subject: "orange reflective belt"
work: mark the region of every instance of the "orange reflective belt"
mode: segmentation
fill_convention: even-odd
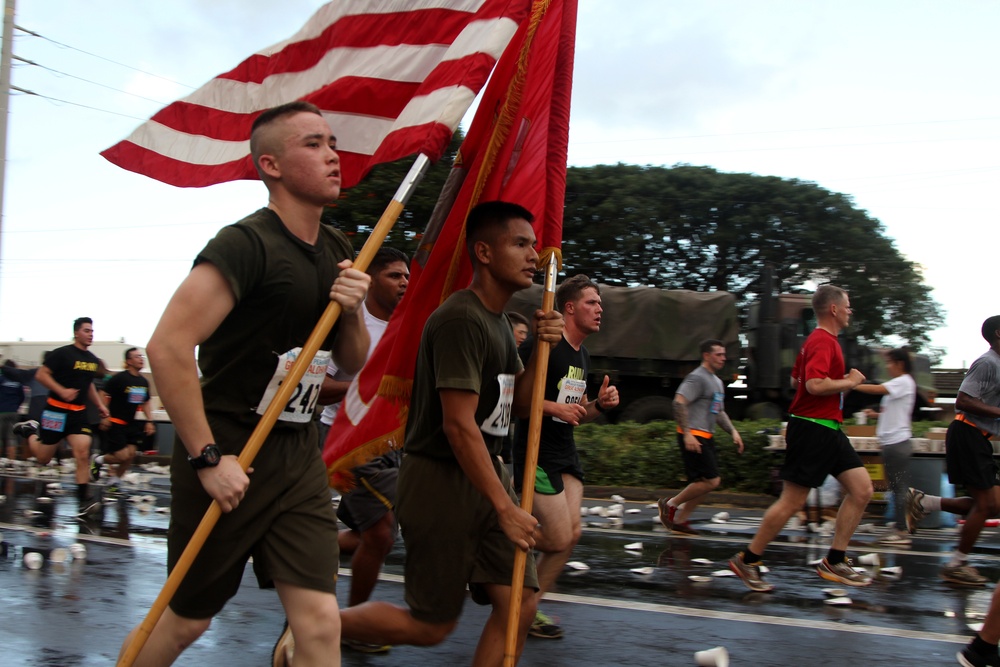
[[[112,417],[109,417],[109,421],[115,424],[122,425],[127,425],[127,422],[124,420]]]
[[[972,426],[981,432],[984,437],[990,438],[992,434],[988,431],[984,430],[963,414],[957,414],[954,420],[963,422]]]
[[[692,435],[704,438],[709,439],[713,438],[713,433],[697,429],[690,429]],[[676,432],[683,435],[683,430],[678,427]]]
[[[47,403],[55,407],[74,412],[85,410],[87,406],[67,403],[49,397],[47,399]]]

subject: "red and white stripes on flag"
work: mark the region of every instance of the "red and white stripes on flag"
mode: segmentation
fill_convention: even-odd
[[[247,58],[231,71],[221,74],[189,96],[162,109],[122,141],[101,153],[106,159],[123,168],[181,187],[200,187],[232,180],[258,178],[248,151],[251,124],[263,109],[302,99],[317,104],[332,127],[341,159],[344,189],[357,184],[372,166],[421,152],[436,161],[531,6],[529,0],[335,0],[321,7],[296,35]]]

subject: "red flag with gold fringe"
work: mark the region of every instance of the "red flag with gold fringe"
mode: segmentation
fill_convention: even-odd
[[[479,202],[500,199],[519,203],[536,215],[534,227],[543,264],[551,253],[560,254],[577,5],[577,0],[534,0],[530,16],[523,22],[496,67],[449,176],[412,266],[409,286],[372,357],[352,383],[325,444],[324,457],[334,486],[342,490],[351,487],[350,469],[389,450],[402,447],[418,343],[427,317],[453,292],[470,284],[471,266],[465,250],[465,221],[468,211]]]

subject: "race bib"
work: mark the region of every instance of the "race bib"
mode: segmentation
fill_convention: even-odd
[[[560,404],[581,404],[586,390],[586,381],[567,377],[563,377],[556,402]],[[568,423],[562,420],[552,416],[552,421],[560,423]]]
[[[484,433],[495,436],[504,436],[508,435],[513,400],[515,375],[511,374],[499,374],[497,378],[500,391],[497,404],[493,410],[480,427]]]
[[[148,391],[146,387],[140,386],[128,387],[127,401],[131,404],[140,405],[144,403],[148,400]]]
[[[712,401],[710,407],[710,414],[718,414],[722,412],[724,408],[725,395],[724,392],[714,392]]]
[[[311,420],[318,400],[321,387],[331,355],[329,351],[321,351],[317,353],[280,414],[277,420],[302,424]],[[256,410],[257,414],[263,415],[301,352],[300,346],[279,356],[275,373],[271,379]]]
[[[65,431],[67,415],[66,413],[47,410],[43,410],[41,417],[41,428],[48,431],[61,433]]]

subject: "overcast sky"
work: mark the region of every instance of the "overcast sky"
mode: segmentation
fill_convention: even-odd
[[[967,365],[987,348],[978,331],[983,319],[1000,311],[992,274],[998,234],[994,189],[1000,172],[1000,94],[998,90],[1000,3],[991,1],[839,0],[832,2],[683,0],[580,0],[569,163],[704,164],[725,171],[798,178],[847,195],[881,223],[904,255],[920,265],[946,315],[946,326],[933,334],[933,344],[946,349],[945,366]],[[192,258],[217,229],[266,203],[265,191],[259,183],[232,183],[204,189],[179,189],[121,170],[98,155],[155,112],[260,49],[291,36],[322,3],[318,0],[174,0],[158,3],[123,0],[19,0],[15,23],[41,37],[15,31],[14,54],[36,64],[16,63],[12,83],[38,95],[17,94],[11,99],[4,215],[0,251],[0,340],[70,340],[72,319],[85,314],[95,319],[96,338],[145,345],[167,300],[189,269]]]

